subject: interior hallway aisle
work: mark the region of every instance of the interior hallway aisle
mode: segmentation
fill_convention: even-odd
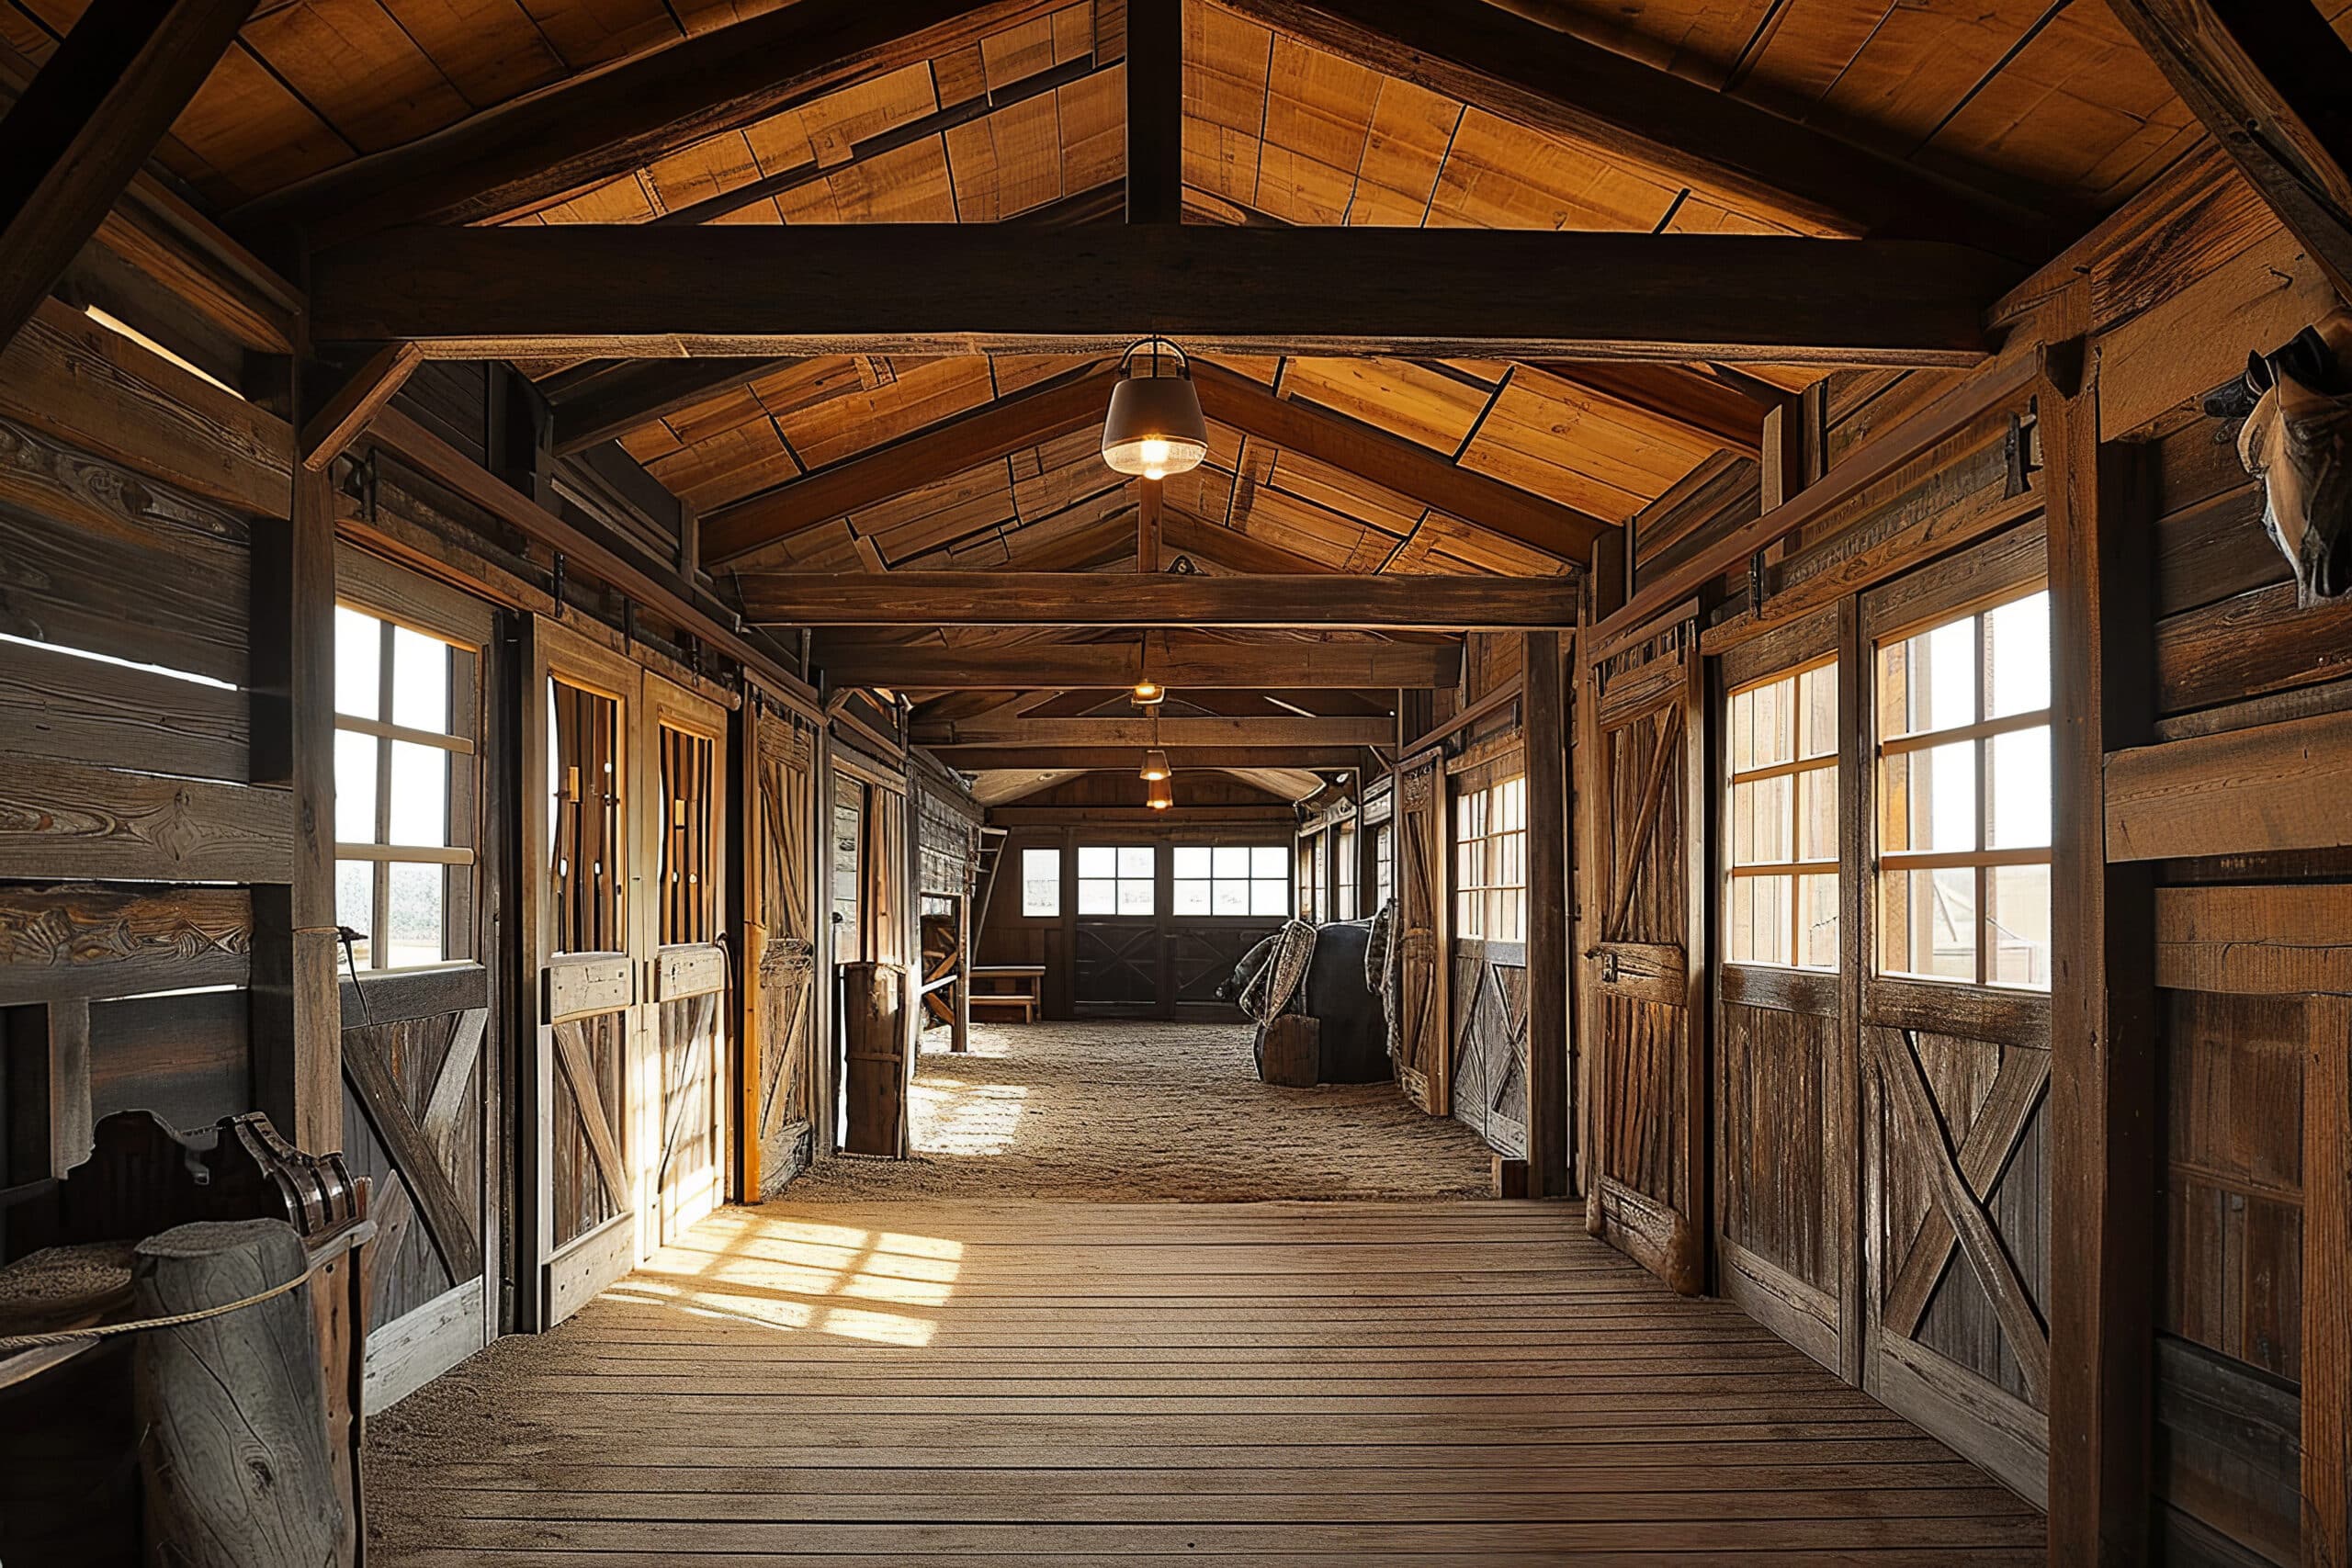
[[[379,1568],[619,1568],[626,1564],[1098,1564],[1146,1568],[1210,1558],[1272,1568],[1661,1562],[2021,1563],[2041,1559],[2041,1518],[1916,1428],[1826,1374],[1724,1303],[1681,1299],[1584,1234],[1577,1209],[1529,1203],[1091,1204],[1008,1201],[791,1204],[721,1212],[547,1337],[506,1339],[375,1423],[368,1459],[370,1530]]]
[[[973,1026],[968,1054],[948,1054],[944,1029],[927,1032],[911,1103],[915,1158],[902,1162],[845,1159],[821,1165],[788,1190],[794,1201],[929,1197],[1035,1197],[1226,1201],[1267,1199],[1480,1196],[1491,1193],[1490,1151],[1475,1133],[1450,1120],[1424,1116],[1390,1083],[1286,1089],[1260,1083],[1252,1068],[1249,1026],[1119,1021]]]

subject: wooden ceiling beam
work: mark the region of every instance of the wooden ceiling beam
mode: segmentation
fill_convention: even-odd
[[[1137,748],[1127,746],[1033,748],[1018,746],[955,746],[928,747],[947,764],[965,772],[1017,769],[1122,770],[1133,773],[1141,762]],[[1314,747],[1293,744],[1167,747],[1171,767],[1178,770],[1274,767],[1302,769],[1358,768],[1366,761],[1363,749],[1348,747]]]
[[[1560,559],[1588,561],[1592,543],[1614,525],[1457,464],[1427,447],[1277,394],[1237,372],[1204,363],[1194,366],[1193,376],[1207,417],[1296,454],[1359,477],[1412,501]]]
[[[2042,215],[1854,145],[1731,96],[1480,0],[1222,0],[1227,8],[1379,74],[1410,82],[1521,126],[1619,154],[1720,197],[1822,232],[1939,239],[1999,249],[2019,260],[2039,261],[2064,241]]]
[[[1742,235],[1353,228],[1258,229],[1158,224],[1046,229],[1017,223],[674,227],[579,225],[396,229],[311,256],[312,333],[320,342],[415,340],[435,357],[650,357],[807,353],[1121,352],[1139,332],[1160,332],[1199,350],[1532,358],[1620,358],[1970,367],[1986,357],[1982,312],[2019,270],[1981,252],[1945,243]]]
[[[175,120],[194,97],[253,11],[256,0],[94,0],[0,121],[0,345],[13,338],[107,218]]]
[[[2114,15],[2323,270],[2341,298],[2352,302],[2352,51],[2309,0],[2113,0]]]
[[[1440,689],[1457,684],[1462,664],[1462,645],[1404,644],[1364,639],[1284,638],[1241,641],[1173,632],[1151,635],[1150,673],[1171,689]],[[1130,688],[1145,671],[1141,639],[1127,637],[1109,642],[1069,642],[982,649],[866,644],[820,639],[815,658],[833,685],[939,691],[982,689],[1030,691]]]
[[[849,513],[910,491],[1007,455],[1101,423],[1117,373],[1105,369],[1044,383],[810,473],[796,480],[707,514],[700,523],[704,560],[715,566]]]
[[[792,4],[685,39],[600,71],[587,73],[479,113],[432,135],[342,165],[240,209],[240,224],[285,221],[301,226],[316,243],[351,239],[389,226],[412,222],[477,223],[526,212],[646,165],[683,145],[745,125],[828,93],[973,45],[991,34],[1053,13],[1064,0],[797,0]]]
[[[1237,528],[1206,522],[1172,509],[1163,515],[1161,529],[1165,547],[1232,571],[1280,575],[1332,573],[1340,570],[1332,565],[1267,542]]]
[[[926,746],[973,745],[1019,748],[1109,746],[1130,747],[1182,746],[1388,747],[1396,741],[1394,721],[1385,717],[1189,716],[1160,718],[1156,730],[1146,717],[1043,717],[986,718],[916,725],[912,739]]]
[[[1573,627],[1579,598],[1576,579],[1329,574],[1212,577],[1156,573],[1130,577],[1079,572],[945,571],[833,574],[757,571],[737,573],[735,581],[747,620],[805,626],[989,626],[1369,629],[1396,627],[1442,631]]]
[[[1125,70],[1125,219],[1128,223],[1174,224],[1181,221],[1182,207],[1183,34],[1182,0],[1126,0]]]

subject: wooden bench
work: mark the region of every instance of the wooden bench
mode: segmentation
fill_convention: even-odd
[[[974,965],[969,972],[971,986],[969,1006],[976,1014],[985,1008],[1000,1008],[1016,1011],[1021,1021],[1035,1021],[1040,1010],[1042,980],[1046,969],[1044,965]]]

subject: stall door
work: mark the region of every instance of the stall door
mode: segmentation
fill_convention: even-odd
[[[747,1054],[742,1190],[752,1201],[771,1198],[800,1169],[813,1129],[816,1097],[816,957],[813,905],[816,878],[815,731],[809,722],[753,697],[746,705],[750,779],[746,815],[750,880],[743,953]]]
[[[1589,1226],[1686,1294],[1703,1288],[1703,1106],[1702,1032],[1703,871],[1699,827],[1704,815],[1700,669],[1695,624],[1685,624],[1595,668],[1589,683],[1593,842],[1589,846],[1586,920],[1594,939],[1585,953],[1594,1171],[1587,1205]]]
[[[910,946],[910,879],[905,795],[877,783],[865,784],[864,831],[852,836],[856,849],[856,893],[864,917],[860,950],[870,957],[853,963],[848,947],[840,948],[839,988],[844,1097],[843,1147],[853,1153],[900,1157],[908,1151],[907,1105],[913,1074],[912,1021],[905,1005]]]
[[[726,1024],[730,961],[723,942],[720,904],[725,874],[727,715],[719,706],[648,675],[644,697],[652,744],[643,749],[655,767],[639,793],[652,817],[648,840],[657,844],[652,1012],[661,1098],[658,1150],[651,1175],[651,1243],[666,1245],[718,1205],[726,1184],[725,1111]]]
[[[1444,972],[1448,893],[1445,871],[1444,784],[1440,754],[1431,750],[1401,765],[1396,792],[1396,912],[1392,935],[1396,1010],[1392,1045],[1403,1090],[1417,1106],[1434,1116],[1449,1112],[1452,1083]]]
[[[372,1413],[436,1376],[499,1333],[499,1219],[496,1179],[502,1160],[492,979],[499,947],[497,873],[509,827],[482,807],[512,788],[512,760],[489,748],[498,649],[490,606],[369,557],[344,551],[337,562],[337,877],[339,921],[356,931],[342,990],[343,1149],[354,1173],[371,1180],[378,1238],[369,1250],[366,1408]]]
[[[534,713],[526,716],[526,869],[534,919],[526,947],[539,1008],[525,1119],[533,1175],[525,1188],[536,1211],[530,1256],[537,1276],[529,1326],[552,1326],[634,1265],[639,1252],[638,1189],[629,1164],[641,1027],[633,886],[639,861],[631,841],[631,726],[638,716],[638,667],[543,619],[533,626]]]

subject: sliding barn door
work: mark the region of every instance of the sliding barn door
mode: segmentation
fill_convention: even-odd
[[[1448,886],[1446,877],[1445,786],[1441,753],[1433,750],[1407,761],[1398,770],[1396,790],[1396,909],[1392,931],[1396,987],[1396,1039],[1392,1043],[1403,1091],[1418,1106],[1433,1116],[1449,1113],[1452,1084],[1445,968],[1448,953]]]
[[[660,1100],[649,1242],[666,1245],[718,1205],[727,1181],[726,1121],[727,1016],[731,968],[721,925],[727,812],[727,713],[717,705],[650,675],[644,681],[649,775],[639,783],[639,799],[650,814],[647,841],[655,845],[656,897],[647,902],[653,956],[650,1022],[654,1031]]]
[[[551,1327],[632,1267],[639,1254],[638,1188],[629,1161],[639,1063],[639,982],[632,884],[640,858],[631,841],[632,727],[639,717],[639,668],[551,622],[533,625],[532,710],[525,716],[526,876],[531,921],[525,947],[539,1014],[526,1084],[533,1099],[526,1108],[534,1232],[529,1256],[537,1267],[531,1326]]]
[[[752,694],[745,705],[749,780],[745,818],[749,874],[743,960],[747,1066],[742,1188],[748,1201],[771,1198],[803,1167],[814,1129],[817,1001],[814,900],[816,886],[816,731],[808,721]]]
[[[1588,1199],[1589,1226],[1683,1292],[1703,1289],[1703,866],[1704,767],[1700,725],[1701,675],[1695,623],[1685,623],[1606,660],[1589,673],[1586,704],[1594,837],[1586,855],[1586,985],[1593,1174]]]

